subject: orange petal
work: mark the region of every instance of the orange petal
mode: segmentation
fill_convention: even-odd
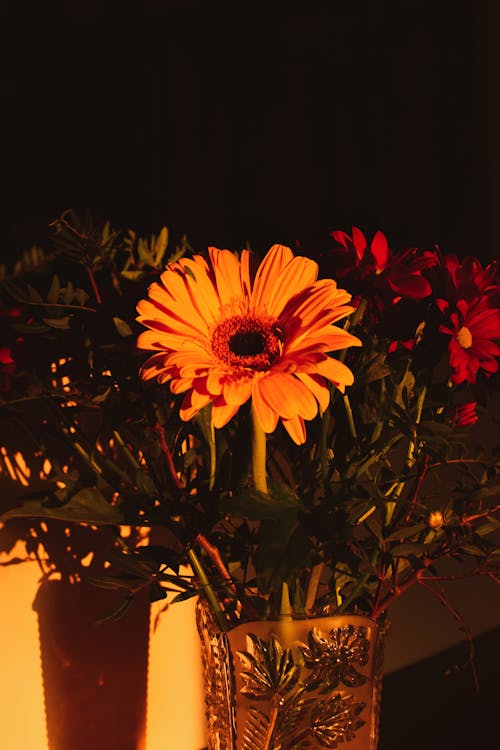
[[[228,250],[220,250],[213,247],[208,247],[209,252],[212,265],[214,269],[218,293],[222,306],[228,304],[235,298],[241,298],[243,295],[241,286],[240,265],[239,261],[234,253]]]
[[[306,334],[291,340],[285,347],[284,353],[288,354],[297,353],[303,350],[316,349],[319,351],[327,352],[339,350],[353,346],[361,346],[362,342],[359,338],[336,326],[329,326],[321,332],[310,335]]]
[[[304,421],[301,417],[296,416],[290,419],[282,419],[282,422],[285,428],[294,442],[299,445],[304,444],[306,440],[306,433]]]
[[[258,421],[265,433],[272,433],[276,428],[278,421],[278,413],[270,407],[263,397],[260,390],[260,380],[255,380],[253,384],[252,393],[252,403],[255,410]]]
[[[263,397],[270,407],[278,413],[280,417],[287,419],[297,416],[301,416],[307,419],[313,419],[317,412],[317,402],[310,390],[292,375],[278,372],[262,378],[260,382],[260,391]]]
[[[257,271],[253,288],[251,302],[251,309],[256,310],[265,310],[270,300],[269,290],[274,289],[277,280],[282,270],[293,258],[293,253],[290,248],[282,245],[275,244],[270,249],[262,261]]]
[[[188,421],[194,417],[198,412],[212,400],[212,397],[208,394],[204,395],[200,394],[195,395],[196,391],[191,391],[186,394],[183,400],[179,413],[180,416],[183,421]]]
[[[277,317],[292,297],[313,285],[317,278],[318,272],[318,264],[314,261],[305,257],[299,256],[293,258],[282,270],[277,279],[273,288],[269,288],[268,295],[269,300],[267,309],[269,314]]]
[[[329,388],[326,384],[324,378],[314,373],[310,374],[304,373],[297,373],[297,378],[299,378],[313,394],[318,401],[321,413],[324,413],[328,407],[330,400],[330,392]]]
[[[224,398],[227,404],[236,406],[238,408],[250,398],[252,393],[252,378],[233,377],[229,377],[224,381],[223,392]]]
[[[219,429],[226,425],[239,409],[239,405],[233,405],[222,403],[219,404],[218,401],[214,403],[212,410],[212,420],[215,428]]]
[[[156,354],[148,358],[144,363],[140,369],[140,377],[145,380],[147,380],[158,376],[158,374],[164,369],[165,353]]]
[[[336,385],[351,385],[354,381],[354,377],[352,371],[343,363],[338,360],[331,357],[326,357],[323,361],[315,365],[314,368],[317,373],[325,377]]]
[[[240,273],[242,293],[246,298],[250,299],[252,287],[252,269],[251,267],[254,256],[249,250],[246,249],[242,251],[240,258]]]

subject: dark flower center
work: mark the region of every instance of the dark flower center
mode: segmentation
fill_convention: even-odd
[[[230,350],[236,355],[241,357],[248,356],[253,356],[261,354],[265,348],[265,341],[261,331],[250,331],[248,332],[238,332],[231,336],[229,343]]]
[[[274,321],[255,315],[238,315],[227,319],[218,324],[212,335],[210,344],[213,354],[221,361],[236,368],[249,368],[260,371],[269,369],[280,353],[282,348],[282,340]]]

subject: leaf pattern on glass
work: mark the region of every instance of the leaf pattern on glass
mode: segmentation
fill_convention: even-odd
[[[344,743],[353,740],[356,732],[366,722],[358,717],[366,704],[357,700],[351,695],[343,695],[337,692],[336,694],[317,703],[311,711],[311,731],[315,738],[323,747],[336,748],[339,743]]]
[[[255,699],[268,699],[278,693],[283,693],[294,688],[300,676],[301,666],[294,663],[293,655],[290,649],[284,649],[278,638],[273,633],[267,641],[251,633],[247,637],[248,651],[237,651],[242,666],[241,677],[244,684],[241,690],[243,694]]]
[[[322,685],[320,692],[324,693],[335,688],[341,683],[348,687],[358,687],[366,683],[367,677],[358,671],[355,665],[364,666],[368,665],[370,644],[366,636],[368,630],[363,626],[350,625],[331,629],[328,634],[314,627],[308,634],[308,645],[301,646],[306,666],[312,670],[307,682],[309,690]]]
[[[204,671],[205,683],[205,700],[209,746],[211,750],[232,750],[236,722],[234,705],[231,699],[234,688],[227,641],[223,634],[219,633],[215,627],[207,606],[200,605],[196,609],[197,625],[201,640],[201,654]]]

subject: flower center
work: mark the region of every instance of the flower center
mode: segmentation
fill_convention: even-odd
[[[472,347],[472,336],[471,332],[468,327],[463,326],[458,332],[456,337],[460,345],[465,349]]]
[[[255,315],[237,315],[220,322],[211,335],[210,346],[213,354],[224,363],[237,368],[249,368],[261,371],[269,369],[281,352],[283,342],[276,325],[275,321]]]

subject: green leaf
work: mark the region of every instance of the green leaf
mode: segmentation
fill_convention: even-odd
[[[129,324],[125,321],[118,317],[113,317],[113,321],[118,332],[123,338],[133,335],[133,331]]]
[[[43,303],[43,298],[39,292],[34,288],[30,285],[28,283],[27,287],[30,300],[36,303]]]
[[[109,386],[104,392],[95,396],[91,399],[92,403],[103,403],[107,398],[112,390]]]
[[[417,556],[421,557],[426,549],[426,545],[417,543],[409,543],[397,545],[390,549],[390,554],[395,557],[404,557]]]
[[[475,529],[475,533],[480,536],[485,536],[492,533],[497,531],[500,527],[500,523],[497,519],[492,516],[488,516],[484,522],[478,525]]]
[[[467,543],[460,545],[457,551],[464,553],[477,557],[486,557],[487,553],[480,548],[474,545]]]
[[[300,507],[299,501],[292,497],[282,497],[278,498],[261,492],[252,488],[242,488],[231,496],[227,495],[222,499],[220,504],[223,511],[233,516],[250,520],[279,520],[291,515],[295,517]]]
[[[70,320],[71,320],[69,316],[63,316],[65,317],[51,318],[42,318],[43,322],[49,327],[61,330],[70,330]]]
[[[54,275],[52,281],[49,291],[47,295],[47,301],[50,303],[57,303],[59,298],[59,294],[61,286],[60,281],[57,275]]]
[[[419,523],[414,525],[399,529],[393,532],[388,536],[385,539],[386,542],[393,541],[401,539],[406,539],[419,533],[426,528],[426,523]]]
[[[1,515],[3,519],[19,517],[25,517],[48,518],[62,520],[69,522],[81,522],[110,525],[126,524],[127,520],[116,506],[111,505],[96,487],[88,487],[80,490],[65,503],[56,505],[52,504],[54,499],[47,497],[43,500],[28,500]]]

